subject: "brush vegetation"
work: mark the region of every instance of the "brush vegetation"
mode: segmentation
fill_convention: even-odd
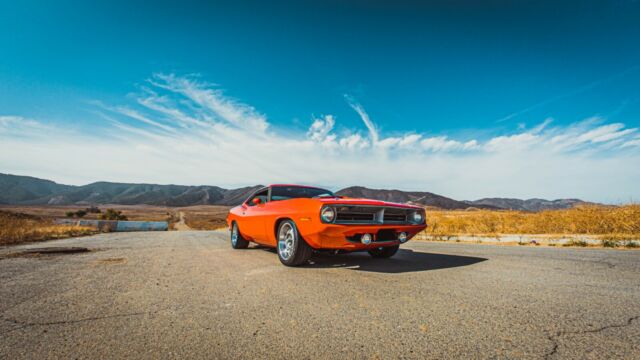
[[[0,211],[0,245],[18,244],[18,243],[56,239],[94,234],[98,231],[94,229],[84,227],[64,225],[55,225],[51,220],[31,215],[4,211]]]
[[[562,210],[546,210],[538,212],[512,211],[478,210],[448,211],[442,210],[427,211],[428,226],[424,233],[429,236],[445,237],[460,235],[485,236],[494,236],[503,234],[592,235],[611,241],[620,241],[636,239],[640,239],[640,205],[632,204],[621,206],[604,206],[588,205]]]
[[[185,214],[185,222],[192,230],[215,230],[227,228],[226,219],[229,211],[229,207],[219,206],[194,206],[192,207],[186,207],[179,209]]]

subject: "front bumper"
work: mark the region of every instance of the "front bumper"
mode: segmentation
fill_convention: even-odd
[[[392,234],[397,234],[404,231],[407,235],[407,241],[426,228],[426,224],[417,225],[377,224],[350,225],[330,224],[320,224],[316,223],[311,226],[298,225],[300,233],[310,246],[316,249],[324,249],[347,250],[351,251],[360,250],[364,250],[378,247],[398,245],[401,242]],[[373,241],[370,245],[365,245],[359,242],[360,236],[365,233],[373,234]]]

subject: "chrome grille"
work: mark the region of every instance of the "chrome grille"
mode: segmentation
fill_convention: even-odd
[[[398,208],[390,207],[368,206],[358,205],[335,205],[336,217],[334,223],[339,224],[404,224],[408,223],[408,214],[414,210]]]
[[[348,206],[336,206],[336,223],[375,223],[377,219],[377,214],[381,209],[377,207]]]
[[[337,213],[336,221],[341,222],[375,222],[375,213],[367,213],[347,212]]]
[[[383,222],[386,223],[406,223],[407,221],[407,210],[403,209],[390,208],[386,208],[384,211],[383,218]]]

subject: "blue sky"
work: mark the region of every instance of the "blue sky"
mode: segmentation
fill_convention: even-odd
[[[403,1],[191,2],[137,2],[23,1],[0,3],[0,171],[46,177],[60,182],[79,183],[101,180],[235,186],[276,181],[311,183],[336,188],[352,184],[431,191],[459,198],[494,196],[541,197],[580,197],[596,201],[623,202],[638,199],[640,127],[640,2],[632,1],[547,2],[543,1]],[[72,153],[78,162],[59,160]]]

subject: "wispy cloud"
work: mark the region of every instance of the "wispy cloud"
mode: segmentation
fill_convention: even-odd
[[[253,107],[246,105],[224,95],[223,91],[212,87],[215,85],[187,77],[178,77],[172,74],[155,74],[153,78],[149,80],[151,84],[159,88],[165,89],[175,93],[183,95],[195,105],[199,106],[208,111],[213,117],[213,119],[222,120],[238,127],[257,132],[264,132],[269,126],[265,116],[257,112]]]
[[[640,69],[640,65],[635,65],[622,71],[601,79],[595,81],[570,91],[558,95],[544,100],[525,108],[507,115],[497,120],[498,123],[507,121],[529,112],[567,98],[586,92],[611,81],[634,72]]]
[[[330,114],[311,119],[308,129],[299,133],[275,126],[258,110],[227,95],[218,86],[202,81],[198,76],[178,76],[171,74],[154,74],[138,92],[119,104],[95,103],[96,112],[107,121],[101,132],[73,132],[39,121],[18,116],[0,116],[0,171],[23,173],[74,183],[102,180],[236,186],[273,182],[297,182],[339,187],[353,184],[434,191],[459,198],[474,198],[486,196],[549,197],[578,197],[602,201],[627,201],[640,196],[637,184],[640,178],[640,139],[637,129],[596,116],[568,126],[555,125],[551,119],[543,120],[530,129],[523,127],[516,131],[487,138],[457,138],[446,134],[408,133],[391,136],[383,135],[361,104],[347,96],[346,101],[363,121],[363,128],[335,131],[340,119]]]
[[[351,107],[358,113],[365,125],[369,131],[370,137],[374,145],[378,143],[379,139],[378,131],[374,123],[370,119],[368,115],[362,106],[351,97],[345,94],[345,97]]]

